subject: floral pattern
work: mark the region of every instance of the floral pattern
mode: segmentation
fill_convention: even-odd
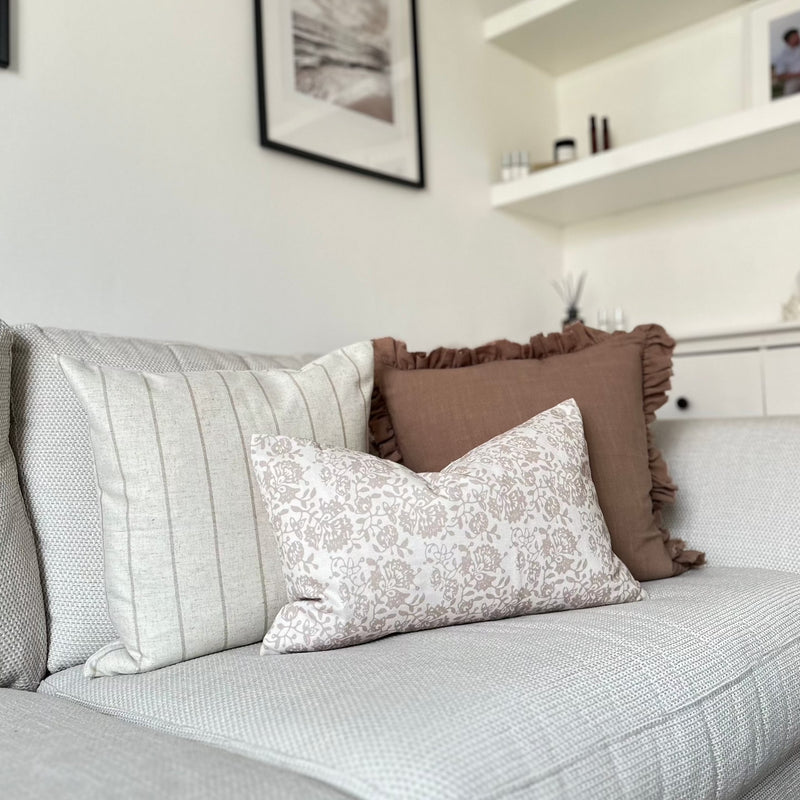
[[[368,455],[283,436],[255,435],[252,440],[252,457],[262,496],[281,551],[289,598],[263,640],[262,652],[298,652],[335,648],[370,641],[393,633],[528,614],[632,601],[645,597],[639,584],[611,550],[609,535],[592,482],[580,410],[571,399],[478,447],[437,473],[414,473],[400,465]]]

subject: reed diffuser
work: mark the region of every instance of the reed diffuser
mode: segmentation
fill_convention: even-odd
[[[553,281],[552,284],[559,296],[566,305],[567,315],[562,324],[564,328],[577,322],[583,322],[579,315],[578,303],[583,289],[586,273],[582,273],[576,282],[574,282],[572,276],[568,276],[560,281]]]

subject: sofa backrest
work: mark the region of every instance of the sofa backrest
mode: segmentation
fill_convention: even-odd
[[[35,689],[45,672],[47,645],[44,608],[35,543],[20,491],[16,463],[9,441],[12,332],[6,324],[0,321],[0,688]]]
[[[723,420],[675,420],[655,422],[653,429],[656,443],[662,451],[678,490],[675,505],[664,509],[664,519],[673,536],[687,540],[687,546],[705,551],[709,565],[759,567],[800,572],[800,420],[800,416]]]
[[[111,367],[161,373],[217,369],[235,370],[301,366],[313,357],[285,357],[238,353],[184,344],[157,342],[27,325],[14,327],[11,399],[13,420],[10,437],[19,469],[20,481],[38,546],[49,640],[47,667],[51,673],[85,661],[91,654],[117,637],[106,609],[102,539],[96,481],[86,416],[56,361],[55,355],[71,356]]]

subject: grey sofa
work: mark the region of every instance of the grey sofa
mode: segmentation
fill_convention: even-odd
[[[656,435],[680,491],[668,522],[674,535],[707,552],[708,565],[679,577],[646,584],[650,599],[640,603],[533,616],[406,634],[339,651],[260,657],[257,644],[217,653],[139,675],[86,679],[79,665],[46,670],[43,652],[37,679],[24,678],[14,625],[0,616],[0,674],[8,688],[0,689],[0,795],[12,797],[196,797],[337,798],[791,798],[800,796],[800,476],[795,466],[800,418],[656,423]],[[44,598],[23,538],[0,526],[6,606],[25,593],[31,609],[27,662],[37,653],[35,594],[47,609],[51,640],[54,612],[46,570],[52,557],[36,526],[37,512],[49,499],[31,496],[41,487],[24,472],[26,442],[11,430],[43,571]],[[25,369],[15,371],[10,388],[17,407],[35,397],[27,412],[40,412],[58,394],[19,383],[41,380],[26,344],[40,329],[10,331]],[[49,342],[77,343],[95,357],[121,361],[120,340],[45,330]],[[184,354],[163,370],[233,364],[233,356]],[[146,345],[130,343],[139,360]]]

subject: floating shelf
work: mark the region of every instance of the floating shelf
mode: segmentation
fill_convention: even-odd
[[[648,0],[525,0],[504,11],[487,18],[484,22],[485,38],[553,75],[563,74],[636,45],[662,36],[744,4],[745,0],[670,0],[663,2]]]
[[[521,179],[494,185],[491,190],[491,202],[494,207],[511,210],[561,225],[569,224],[769,178],[800,170],[800,100],[799,96],[747,110],[542,171]]]

